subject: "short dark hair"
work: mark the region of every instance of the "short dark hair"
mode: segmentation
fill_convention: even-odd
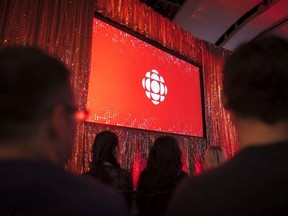
[[[7,47],[0,50],[0,99],[1,103],[0,110],[0,139],[4,139],[21,138],[29,135],[29,133],[33,131],[34,126],[42,120],[49,112],[53,107],[61,89],[69,86],[69,74],[67,69],[60,61],[38,49],[33,47]]]
[[[113,152],[118,145],[119,143],[118,136],[114,133],[110,131],[102,131],[95,136],[94,143],[92,151],[92,165],[94,168],[102,165],[104,161],[105,162],[108,162],[114,166],[119,167],[120,167],[115,156]]]
[[[238,115],[244,117],[251,117],[259,119],[268,124],[273,124],[280,121],[288,121],[288,43],[286,40],[273,36],[261,38],[247,43],[237,48],[228,59],[224,67],[223,84],[223,92],[227,100],[225,105],[227,109],[234,111]]]

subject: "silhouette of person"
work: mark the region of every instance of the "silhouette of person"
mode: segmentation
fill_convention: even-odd
[[[288,171],[287,167],[288,161],[288,48],[288,41],[277,37],[270,36],[254,40],[244,44],[234,51],[225,63],[223,79],[223,101],[225,108],[229,110],[238,134],[241,150],[231,159],[219,168],[189,180],[181,185],[172,199],[168,212],[169,216],[203,215],[242,216],[260,216],[288,215],[288,209]]]
[[[139,212],[141,216],[147,215],[151,216],[155,215],[160,216],[165,214],[166,208],[172,192],[175,188],[179,181],[188,175],[182,170],[181,153],[177,141],[174,137],[170,136],[161,136],[156,139],[149,153],[147,165],[145,169],[141,172],[138,183],[136,201]]]
[[[69,81],[69,73],[61,62],[36,48],[28,47],[7,47],[0,50],[0,99],[1,103],[0,110],[0,187],[1,199],[0,215],[19,215],[23,216],[50,215],[127,215],[127,209],[123,199],[112,190],[99,183],[86,180],[68,173],[62,169],[63,165],[72,152],[76,127],[75,113],[77,109],[74,103],[72,91]]]
[[[131,192],[133,191],[133,186],[131,174],[127,171],[121,168],[117,160],[119,153],[119,143],[118,138],[116,134],[110,131],[102,131],[95,136],[94,143],[92,151],[93,152],[92,156],[92,160],[91,169],[86,173],[84,175],[93,177],[108,185],[112,186],[116,189],[124,194],[126,194],[126,198],[129,206],[131,206],[132,196]]]

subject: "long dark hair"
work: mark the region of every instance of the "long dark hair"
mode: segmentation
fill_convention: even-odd
[[[142,173],[142,177],[146,179],[147,184],[144,186],[148,189],[153,189],[159,185],[168,185],[174,182],[177,178],[182,170],[181,153],[176,139],[171,136],[161,136],[156,139],[149,153],[147,165]]]
[[[93,148],[92,151],[93,155],[92,162],[92,167],[95,168],[99,167],[99,166],[103,165],[104,162],[108,162],[112,165],[118,167],[120,167],[115,157],[113,152],[118,145],[119,142],[116,134],[110,131],[103,131],[99,133],[95,136]]]

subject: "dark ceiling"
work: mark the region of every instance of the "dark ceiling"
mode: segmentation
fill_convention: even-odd
[[[288,39],[288,0],[139,0],[152,8],[160,14],[173,22],[200,39],[205,40],[227,49],[232,50],[241,43],[263,35],[275,34]]]

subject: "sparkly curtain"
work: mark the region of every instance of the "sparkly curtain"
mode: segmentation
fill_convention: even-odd
[[[89,72],[92,30],[93,12],[93,0],[46,0],[42,1],[36,0],[0,0],[0,47],[8,45],[30,45],[37,46],[60,58],[65,63],[72,73],[71,82],[75,92],[77,107],[85,107],[87,91],[87,79]],[[76,144],[74,149],[73,156],[67,165],[68,169],[75,173],[79,173],[83,165],[83,145],[81,141],[84,133],[84,125],[79,125],[76,140]]]
[[[223,107],[221,102],[222,82],[222,67],[225,60],[230,54],[230,52],[214,45],[203,41],[202,44],[202,55],[203,75],[204,93],[206,121],[207,139],[207,145],[221,145],[226,149],[228,157],[231,158],[238,149],[238,145],[237,136],[235,129],[231,121],[229,114]]]
[[[229,116],[222,106],[220,100],[222,75],[221,70],[225,57],[229,55],[229,52],[202,41],[192,36],[173,23],[159,15],[147,6],[137,0],[94,0],[94,11],[99,13],[138,32],[172,50],[184,56],[202,67],[204,90],[204,100],[206,137],[202,138],[173,135],[178,141],[182,152],[183,168],[190,174],[201,172],[204,152],[207,146],[213,144],[224,146],[227,150],[230,157],[237,151],[236,131],[231,124]],[[19,44],[26,44],[37,45],[62,59],[73,73],[71,81],[75,91],[77,105],[82,108],[86,105],[89,69],[90,65],[90,56],[93,10],[93,0],[47,0],[43,1],[33,0],[0,0],[0,46]],[[95,134],[105,129],[116,132],[120,141],[120,162],[123,167],[132,173],[135,186],[140,172],[145,167],[149,150],[153,142],[161,133],[88,123],[83,123],[78,126],[78,132],[73,156],[66,166],[72,172],[79,174],[89,169],[91,158],[91,147]]]

